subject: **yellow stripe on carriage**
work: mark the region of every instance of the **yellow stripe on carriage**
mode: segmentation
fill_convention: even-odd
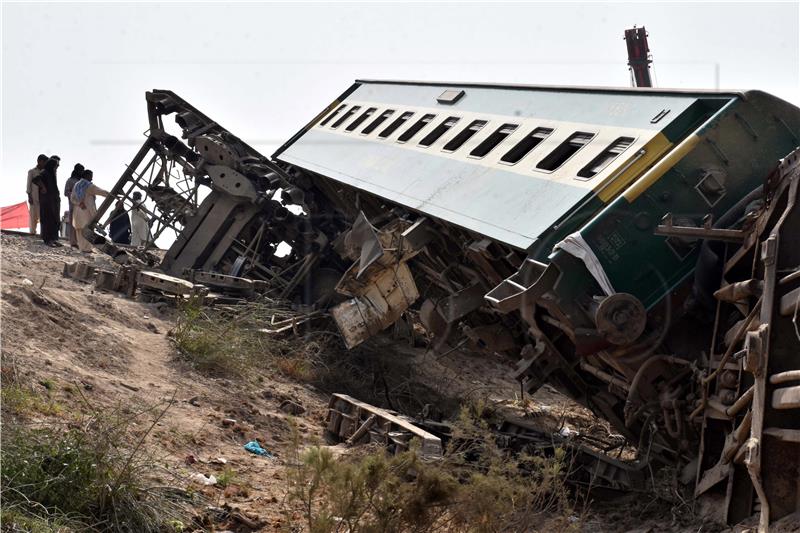
[[[594,191],[602,202],[607,203],[613,199],[642,173],[646,169],[665,154],[673,145],[660,131],[638,152],[625,160],[617,167],[624,170],[618,175],[613,174],[594,188]]]
[[[696,147],[701,139],[697,134],[693,134],[680,143],[646,172],[630,187],[622,194],[628,202],[632,202],[663,176],[667,172]]]

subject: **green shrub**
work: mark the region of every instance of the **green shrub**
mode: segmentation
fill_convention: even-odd
[[[113,412],[84,419],[67,429],[51,426],[6,425],[3,430],[0,452],[3,511],[3,522],[11,521],[24,530],[55,531],[67,530],[86,531],[148,532],[171,530],[170,524],[179,522],[186,514],[180,495],[173,489],[156,485],[153,480],[155,462],[143,450],[142,444],[150,430],[136,434],[130,426],[135,418]]]
[[[199,303],[194,298],[180,303],[177,324],[173,332],[173,337],[180,355],[202,373],[222,375],[238,375],[243,371],[241,358],[235,350],[233,339],[235,332],[231,331],[233,324],[227,325],[224,330],[220,330],[219,325],[208,319]]]
[[[236,484],[238,480],[235,472],[230,466],[226,466],[220,474],[216,476],[217,480],[217,485],[223,488],[225,488],[231,485]]]
[[[349,455],[337,460],[329,448],[314,446],[289,458],[296,463],[289,480],[288,513],[301,513],[311,533],[348,531],[353,533],[462,531],[486,532],[509,531],[532,531],[534,525],[561,531],[578,530],[579,522],[573,515],[573,508],[565,483],[565,453],[557,453],[555,457],[514,456],[499,448],[483,419],[475,418],[473,410],[463,409],[455,425],[455,435],[440,461],[422,461],[414,448],[395,456],[387,456],[383,448],[360,455]]]
[[[85,529],[85,525],[71,521],[63,517],[43,517],[27,514],[15,508],[5,508],[0,511],[0,524],[2,524],[1,530],[15,533],[19,532],[34,533],[76,533]]]
[[[0,388],[0,393],[3,413],[8,414],[23,415],[37,413],[45,415],[58,415],[62,413],[63,409],[59,403],[49,397],[45,398],[29,389],[22,386],[16,383],[3,382]]]

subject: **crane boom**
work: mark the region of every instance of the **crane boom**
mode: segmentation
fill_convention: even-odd
[[[625,30],[624,37],[627,45],[628,55],[628,63],[630,71],[632,75],[632,85],[636,87],[651,87],[653,86],[650,74],[650,65],[652,61],[647,40],[647,34],[645,27],[635,28]]]

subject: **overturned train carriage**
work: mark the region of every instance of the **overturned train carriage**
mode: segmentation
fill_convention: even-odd
[[[798,169],[791,153],[800,143],[800,110],[763,92],[703,92],[358,81],[267,159],[172,93],[158,90],[147,94],[151,127],[144,145],[114,190],[127,198],[135,188],[146,191],[157,232],[168,228],[178,234],[161,267],[171,274],[200,270],[268,280],[277,295],[306,305],[328,308],[350,347],[410,315],[418,316],[439,351],[462,347],[510,358],[526,392],[547,382],[596,412],[645,451],[649,461],[678,464],[703,497],[725,499],[723,520],[735,521],[759,508],[765,522],[796,510],[800,496],[799,339],[786,312],[796,300],[800,277],[791,274],[800,265],[794,209]],[[168,134],[164,118],[174,113],[181,136]]]

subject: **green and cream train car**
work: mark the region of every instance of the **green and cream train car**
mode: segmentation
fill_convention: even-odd
[[[800,109],[762,92],[722,92],[358,81],[322,114],[281,148],[273,157],[527,252],[538,263],[559,262],[554,247],[573,234],[571,250],[590,259],[595,288],[578,280],[583,274],[569,273],[570,282],[560,297],[570,300],[597,289],[631,294],[649,308],[690,275],[697,260],[697,247],[685,239],[671,239],[653,234],[666,212],[691,216],[709,213],[721,216],[761,183],[778,159],[800,144]],[[519,290],[507,285],[490,297],[506,307]]]
[[[518,257],[511,270],[483,268],[492,261],[476,261],[472,266],[483,273],[484,296],[481,313],[496,313],[505,327],[514,328],[510,315],[517,316],[525,335],[536,338],[536,344],[519,354],[528,362],[518,375],[531,389],[548,380],[585,403],[597,402],[606,386],[582,370],[581,357],[623,352],[634,357],[605,361],[629,379],[653,347],[641,348],[645,339],[665,340],[665,326],[673,329],[671,350],[693,360],[707,347],[711,328],[694,323],[686,332],[676,327],[693,315],[686,309],[703,300],[703,285],[696,271],[705,244],[696,236],[660,234],[659,226],[704,227],[712,214],[715,227],[734,227],[779,159],[800,145],[800,109],[764,92],[688,91],[381,81],[358,81],[276,152],[274,159],[352,191],[357,191],[492,243],[504,251],[488,259]],[[599,409],[624,430],[620,399],[609,398]]]

